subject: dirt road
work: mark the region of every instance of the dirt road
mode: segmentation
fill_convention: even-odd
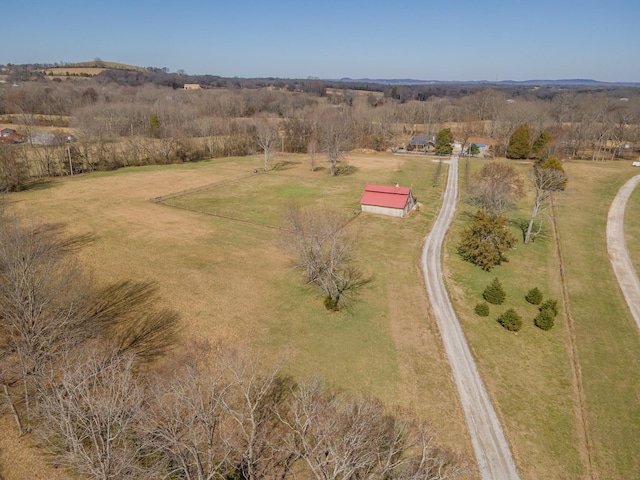
[[[494,409],[490,401],[447,293],[443,280],[441,264],[441,251],[444,238],[454,215],[458,193],[458,159],[455,155],[449,162],[449,171],[446,189],[441,210],[431,231],[425,240],[422,253],[422,264],[427,290],[458,391],[469,429],[482,479],[490,480],[519,478],[509,447]]]
[[[640,283],[627,249],[624,234],[624,216],[626,205],[633,191],[640,183],[640,175],[636,175],[622,186],[611,205],[608,214],[606,232],[608,252],[613,269],[628,306],[637,325],[640,330]]]

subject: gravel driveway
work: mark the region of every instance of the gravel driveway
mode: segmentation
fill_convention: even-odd
[[[611,205],[608,214],[606,232],[608,254],[616,277],[628,306],[637,325],[640,330],[640,282],[632,263],[626,245],[624,233],[624,216],[627,203],[633,191],[640,182],[640,174],[628,181],[622,186]]]
[[[441,254],[443,241],[454,215],[458,193],[458,157],[454,155],[449,162],[449,173],[442,208],[431,231],[425,239],[422,254],[422,266],[427,290],[451,369],[458,391],[469,429],[482,479],[515,479],[519,478],[509,447],[494,409],[488,396],[451,303],[443,280],[441,264]]]

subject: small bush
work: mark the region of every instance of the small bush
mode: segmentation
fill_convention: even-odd
[[[488,302],[495,305],[501,305],[504,301],[506,297],[506,294],[503,289],[501,283],[497,277],[488,285],[483,293],[483,298]]]
[[[489,315],[490,311],[489,305],[485,302],[483,302],[477,304],[474,309],[475,313],[479,316],[483,317],[487,317]]]
[[[327,310],[335,311],[339,311],[339,306],[337,302],[330,297],[332,296],[326,296],[324,300],[324,305]]]
[[[558,315],[559,311],[558,308],[558,304],[557,300],[548,300],[546,301],[540,305],[539,310],[541,311],[547,309],[551,311],[554,317]]]
[[[548,308],[543,308],[539,313],[534,320],[534,324],[539,328],[546,331],[550,330],[554,325],[554,318],[555,316],[552,310]]]
[[[519,314],[512,308],[510,308],[500,316],[497,320],[504,328],[510,331],[519,331],[522,326],[522,320]]]
[[[526,294],[525,298],[527,302],[534,305],[538,305],[542,302],[543,298],[543,296],[540,290],[537,287],[532,289]]]

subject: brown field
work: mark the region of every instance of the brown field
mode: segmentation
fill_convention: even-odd
[[[418,264],[421,242],[439,206],[442,180],[435,189],[431,182],[436,165],[426,158],[408,158],[383,154],[355,154],[348,157],[355,174],[331,179],[326,168],[311,172],[304,157],[286,156],[287,168],[266,173],[275,179],[278,175],[314,181],[330,195],[332,182],[346,182],[356,205],[366,182],[413,184],[415,194],[426,207],[403,220],[361,215],[352,224],[357,228],[362,248],[360,259],[367,272],[374,275],[374,283],[349,310],[336,315],[325,311],[319,294],[303,284],[280,245],[280,234],[276,230],[154,203],[153,198],[206,187],[218,182],[245,177],[261,165],[261,157],[218,159],[197,164],[134,168],[107,173],[52,180],[38,188],[11,196],[14,205],[31,216],[65,223],[71,231],[94,234],[97,240],[82,253],[82,257],[93,269],[97,283],[127,278],[157,280],[165,303],[182,313],[184,337],[196,336],[250,347],[253,351],[274,361],[284,359],[286,371],[298,378],[320,375],[337,389],[374,394],[390,403],[410,408],[431,422],[440,442],[473,461],[472,448],[434,322],[431,318]],[[251,187],[250,181],[240,181],[231,186],[237,190],[238,204],[242,205],[243,192]],[[237,215],[240,220],[253,209],[245,204]]]
[[[261,156],[217,159],[201,163],[137,168],[53,180],[9,197],[11,203],[34,218],[64,222],[72,232],[93,234],[96,240],[81,254],[99,283],[127,278],[158,281],[165,304],[182,313],[185,337],[198,336],[246,346],[268,360],[284,360],[285,370],[299,379],[319,374],[337,389],[372,393],[390,403],[412,408],[431,422],[441,442],[473,460],[473,452],[426,295],[418,263],[422,240],[439,208],[446,168],[434,188],[433,179],[437,164],[429,157],[361,153],[352,153],[348,160],[354,171],[348,176],[330,178],[324,166],[312,173],[304,156],[290,155],[272,159],[271,166],[280,162],[281,168],[255,176],[251,172],[262,165]],[[562,312],[552,330],[544,333],[531,324],[537,310],[522,299],[527,290],[537,285],[547,297],[561,300],[561,278],[554,237],[549,229],[529,247],[518,246],[508,254],[509,262],[487,273],[459,260],[455,250],[458,232],[466,224],[469,207],[462,203],[444,252],[448,287],[484,379],[502,422],[523,479],[588,478],[632,478],[637,469],[640,368],[637,355],[640,342],[613,283],[603,242],[605,213],[618,187],[636,171],[623,168],[621,163],[574,162],[567,164],[570,182],[566,193],[557,197],[557,211],[572,324]],[[423,208],[402,220],[361,214],[351,223],[358,232],[360,261],[375,282],[348,311],[332,315],[323,310],[319,294],[302,284],[281,246],[281,233],[264,225],[279,226],[278,203],[294,193],[301,200],[354,210],[365,182],[411,184]],[[487,321],[472,313],[485,285],[496,275],[508,286],[509,305],[494,307]],[[512,305],[524,316],[525,326],[516,334],[506,332],[494,322],[496,315]],[[587,427],[587,445],[580,429],[580,407],[571,365],[578,361]],[[0,437],[0,463],[10,455],[13,439]],[[639,257],[633,240],[640,225],[634,216],[628,231],[635,261]],[[527,197],[512,218],[527,218],[531,199]],[[530,164],[510,162],[526,176]],[[635,193],[627,215],[639,211]],[[479,168],[484,160],[471,160],[471,170]],[[28,477],[5,473],[8,480]],[[464,160],[461,164],[461,185],[464,181]],[[153,200],[163,196],[167,205]]]

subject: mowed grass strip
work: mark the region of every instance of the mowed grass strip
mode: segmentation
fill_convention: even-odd
[[[635,269],[636,273],[640,274],[640,187],[635,188],[629,200],[625,213],[625,239],[627,247]]]
[[[593,446],[595,468],[600,478],[636,478],[640,469],[639,445],[640,441],[640,335],[631,317],[615,279],[607,253],[605,229],[608,210],[620,187],[637,172],[624,163],[609,163],[577,162],[568,164],[569,183],[567,192],[557,204],[558,221],[572,311],[575,323],[577,344],[586,398],[589,431]],[[637,193],[634,193],[631,208],[625,220],[628,229],[638,231],[638,215],[631,219],[629,214],[637,208]]]
[[[473,454],[439,338],[430,315],[418,264],[421,242],[440,206],[446,170],[436,188],[432,184],[436,165],[427,158],[401,157],[389,155],[356,155],[349,158],[354,174],[331,179],[326,168],[312,173],[304,156],[286,157],[287,168],[251,175],[262,164],[259,157],[219,159],[193,164],[132,168],[53,181],[42,187],[10,196],[16,206],[31,216],[66,223],[71,231],[94,234],[96,240],[80,254],[93,268],[98,283],[128,278],[158,281],[164,303],[182,313],[185,337],[200,337],[248,348],[267,361],[285,361],[284,369],[299,379],[319,375],[336,388],[356,393],[367,392],[383,398],[388,404],[412,408],[433,424],[441,442],[472,459]],[[158,197],[224,206],[230,217],[277,225],[282,224],[286,205],[292,200],[307,205],[342,209],[351,218],[367,182],[411,184],[423,207],[404,220],[361,214],[350,223],[358,238],[357,256],[364,272],[375,279],[350,308],[337,314],[325,311],[319,291],[305,284],[282,245],[281,232],[262,226],[170,207],[153,201]]]
[[[576,431],[569,354],[567,350],[567,326],[562,314],[556,317],[554,329],[545,332],[534,326],[533,321],[538,312],[537,307],[526,302],[525,296],[530,289],[538,287],[546,299],[555,299],[562,303],[559,272],[551,226],[548,220],[543,234],[527,247],[522,244],[522,230],[516,224],[527,220],[532,198],[527,198],[520,202],[518,210],[506,214],[512,221],[510,231],[518,240],[518,244],[506,254],[508,261],[488,272],[461,260],[457,252],[461,230],[470,224],[475,208],[465,203],[464,159],[461,164],[461,199],[455,220],[447,237],[445,249],[446,275],[455,308],[478,364],[482,376],[504,428],[522,478],[580,478],[583,473],[578,447],[579,443]],[[506,299],[503,305],[490,305],[490,315],[485,317],[476,316],[474,306],[483,301],[482,294],[487,285],[497,276],[506,291]],[[514,308],[523,319],[523,328],[517,333],[508,332],[495,321],[508,308]],[[522,175],[526,182],[530,182],[530,164],[511,161],[507,164],[514,166]],[[476,172],[487,161],[470,159],[470,173]]]

